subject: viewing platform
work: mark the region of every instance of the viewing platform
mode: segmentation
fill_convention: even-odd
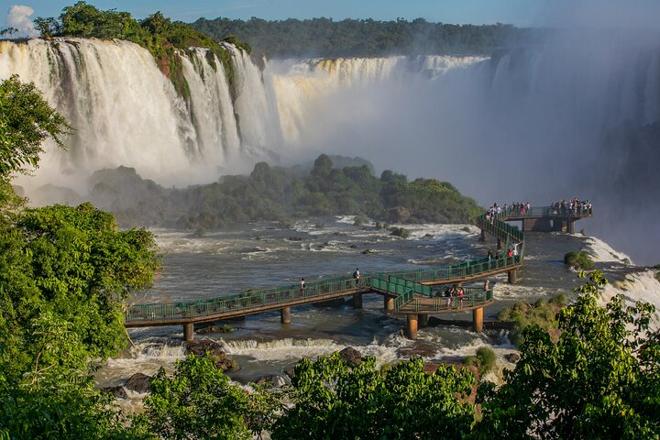
[[[509,209],[498,216],[505,221],[522,221],[522,232],[558,232],[575,233],[575,222],[592,216],[592,209],[565,209],[548,206],[545,207],[532,207],[528,210],[517,210]]]

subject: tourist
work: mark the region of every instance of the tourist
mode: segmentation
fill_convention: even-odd
[[[464,295],[465,293],[463,288],[461,287],[459,287],[457,292],[459,300],[459,308],[462,309],[463,305],[463,301]]]
[[[507,256],[508,258],[512,258],[513,256],[513,252],[512,248],[509,247],[507,251]]]
[[[355,281],[355,284],[356,288],[359,284],[360,276],[359,268],[356,268],[356,269],[353,274],[353,277]]]
[[[488,279],[485,279],[483,284],[483,288],[484,292],[488,292],[490,290],[489,281]]]
[[[454,295],[455,289],[456,288],[452,287],[445,290],[445,296],[447,300],[447,301],[446,305],[448,309],[450,308],[452,303],[452,299]]]
[[[304,295],[305,283],[305,279],[303,278],[301,278],[300,283],[300,292],[303,296]]]

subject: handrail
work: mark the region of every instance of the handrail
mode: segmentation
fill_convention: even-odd
[[[431,288],[420,283],[425,282],[437,282],[474,277],[485,274],[517,267],[523,263],[523,250],[522,246],[519,255],[508,257],[503,251],[492,257],[467,260],[462,263],[418,270],[366,274],[357,281],[352,276],[335,276],[307,282],[303,290],[296,284],[263,289],[250,289],[237,294],[202,300],[171,303],[136,304],[129,306],[125,317],[127,323],[193,319],[230,312],[236,312],[285,303],[296,300],[335,294],[367,291],[374,287],[372,283],[379,283],[384,280],[397,284],[395,304],[401,307],[418,295],[431,296]],[[477,226],[506,242],[523,244],[524,234],[519,228],[509,225],[497,217],[488,219],[483,215],[477,218]]]

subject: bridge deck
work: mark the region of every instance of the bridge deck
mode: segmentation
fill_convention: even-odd
[[[456,297],[448,307],[446,298],[437,297],[431,286],[466,283],[507,272],[513,273],[522,267],[524,252],[524,234],[520,229],[506,223],[509,217],[489,219],[481,215],[477,220],[477,226],[483,231],[493,235],[507,248],[512,244],[519,245],[520,254],[509,258],[503,251],[494,257],[472,259],[456,264],[411,271],[387,272],[365,274],[358,282],[349,276],[325,278],[307,283],[303,291],[297,284],[267,289],[251,289],[238,294],[220,296],[210,299],[173,303],[135,304],[128,307],[125,322],[126,327],[141,327],[175,325],[189,326],[193,323],[208,322],[285,309],[292,306],[322,302],[357,294],[377,293],[394,300],[393,311],[400,313],[446,313],[481,309],[493,303],[492,291],[466,288],[462,306]],[[529,218],[537,212],[532,211],[524,218]]]

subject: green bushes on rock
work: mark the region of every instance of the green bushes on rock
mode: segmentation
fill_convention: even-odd
[[[565,254],[564,263],[568,266],[578,270],[590,270],[594,268],[594,263],[590,256],[586,252],[582,251],[572,251]]]

